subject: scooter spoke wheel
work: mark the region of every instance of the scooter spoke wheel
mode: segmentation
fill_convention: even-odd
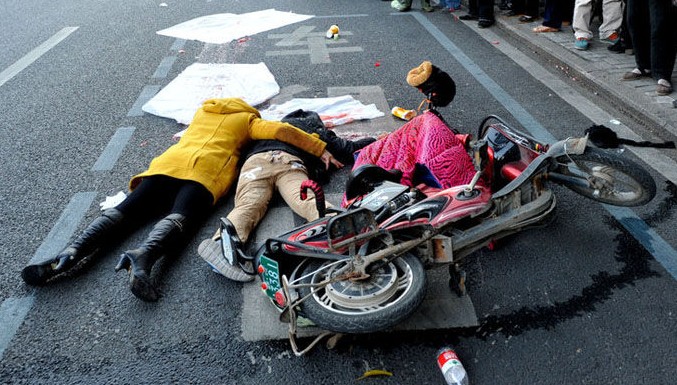
[[[559,159],[560,166],[558,171],[566,175],[587,180],[589,185],[585,187],[579,185],[564,183],[567,187],[581,195],[600,202],[618,206],[637,206],[645,204],[652,200],[656,194],[656,187],[654,179],[640,166],[629,159],[601,149],[590,147],[582,154],[571,154]]]
[[[301,295],[313,294],[301,304],[301,313],[321,328],[342,333],[366,333],[387,329],[406,319],[419,307],[425,295],[426,283],[426,275],[421,261],[413,254],[406,254],[371,271],[368,278],[360,279],[338,279],[324,286],[301,289]],[[349,261],[327,268],[323,268],[328,262],[313,261],[304,271],[303,275],[307,277],[304,282],[315,284],[337,277]]]

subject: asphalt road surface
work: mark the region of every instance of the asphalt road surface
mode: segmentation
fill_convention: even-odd
[[[395,14],[386,2],[376,0],[317,2],[270,1],[112,2],[59,1],[48,5],[32,0],[3,5],[0,17],[0,149],[1,158],[0,236],[0,382],[10,384],[350,384],[369,369],[388,370],[393,376],[370,377],[360,382],[384,384],[444,384],[434,359],[439,346],[454,345],[474,384],[673,384],[677,375],[677,286],[675,282],[675,186],[661,175],[661,167],[649,158],[623,153],[644,165],[656,179],[659,195],[646,206],[620,211],[586,200],[563,188],[556,188],[559,209],[552,224],[510,237],[495,251],[482,250],[467,259],[468,286],[479,327],[391,332],[344,337],[333,350],[321,344],[304,357],[295,357],[287,340],[249,341],[242,338],[243,284],[231,282],[211,272],[195,251],[200,240],[213,234],[218,219],[232,207],[232,197],[220,204],[177,261],[160,264],[156,276],[164,297],[152,305],[138,300],[128,291],[126,275],[113,270],[119,254],[143,240],[146,228],[106,252],[86,271],[68,281],[38,289],[24,285],[19,272],[30,261],[54,255],[97,214],[102,200],[126,189],[128,179],[173,143],[172,135],[185,127],[172,120],[144,113],[139,107],[192,63],[265,63],[282,89],[276,100],[349,94],[386,112],[384,117],[337,127],[337,132],[380,133],[403,124],[388,113],[393,106],[417,107],[423,96],[405,82],[407,71],[428,59],[452,75],[458,87],[455,101],[441,110],[450,125],[472,134],[483,117],[493,113],[547,141],[579,135],[592,124],[591,112],[630,122],[619,112],[597,104],[593,96],[537,62],[495,28],[483,32],[442,12],[420,13],[417,1],[412,12]],[[157,31],[200,16],[222,13],[245,13],[273,8],[316,17],[225,44],[210,44],[158,35]],[[279,202],[271,213],[280,232],[299,222]],[[326,188],[327,194],[340,197],[348,170],[341,170]],[[316,39],[332,24],[340,25],[340,40]]]

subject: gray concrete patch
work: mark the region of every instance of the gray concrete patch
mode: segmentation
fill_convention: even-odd
[[[422,305],[410,318],[394,328],[392,331],[410,331],[475,327],[479,325],[476,313],[471,298],[467,295],[460,297],[450,291],[447,285],[448,276],[445,268],[428,271],[428,292]],[[241,314],[241,336],[245,341],[279,340],[288,338],[288,324],[279,321],[279,312],[262,292],[258,280],[253,283],[244,284],[242,289],[243,303]],[[298,337],[305,337],[315,336],[321,334],[323,330],[313,327],[303,327],[298,329]]]
[[[448,274],[446,268],[428,270],[428,284],[426,297],[422,305],[412,317],[393,329],[402,331],[438,329],[448,329],[478,326],[478,319],[472,302],[469,296],[459,297],[448,288]],[[242,288],[243,305],[241,311],[241,334],[243,339],[247,341],[276,340],[288,338],[288,324],[279,321],[279,312],[260,288],[260,283],[258,279],[252,283],[245,283]],[[257,228],[255,238],[258,244],[269,237],[278,235],[293,227],[294,220],[292,211],[286,206],[270,208],[268,213]],[[302,337],[315,336],[321,334],[322,330],[314,327],[298,328],[298,335]],[[340,203],[341,194],[327,194],[327,200],[335,204]]]

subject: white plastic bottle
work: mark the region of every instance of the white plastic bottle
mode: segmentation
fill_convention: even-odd
[[[462,364],[454,350],[450,347],[444,347],[439,350],[437,356],[437,363],[448,385],[468,385],[469,381],[468,376]]]

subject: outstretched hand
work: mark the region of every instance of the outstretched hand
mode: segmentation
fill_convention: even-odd
[[[332,163],[336,168],[341,168],[345,165],[344,164],[337,160],[331,153],[326,150],[325,149],[320,158],[325,165],[327,171]]]

